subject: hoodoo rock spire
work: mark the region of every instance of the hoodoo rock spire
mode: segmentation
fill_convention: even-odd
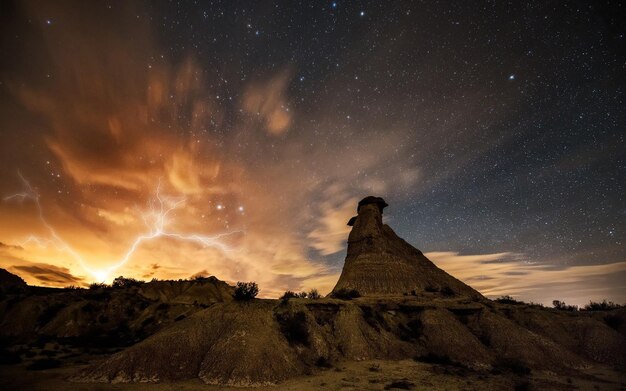
[[[348,222],[352,229],[349,235],[347,255],[341,276],[333,292],[343,289],[356,289],[361,295],[374,295],[433,294],[439,293],[445,296],[456,296],[481,297],[480,293],[438,268],[417,249],[396,235],[390,227],[382,222],[383,209],[389,205],[381,197],[367,196],[359,202],[357,208],[357,215]]]

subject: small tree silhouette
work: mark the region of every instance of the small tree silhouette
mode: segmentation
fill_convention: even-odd
[[[316,300],[321,298],[321,296],[318,291],[317,289],[311,289],[308,294],[308,298],[311,299]]]
[[[591,311],[608,311],[622,308],[623,306],[615,303],[611,301],[607,301],[605,298],[602,302],[596,302],[590,301],[589,304],[585,305],[582,310]]]
[[[578,306],[574,305],[568,305],[564,302],[559,300],[554,300],[553,303],[554,308],[558,310],[567,311],[576,311],[578,310]]]
[[[94,282],[89,285],[89,289],[92,290],[107,288],[111,287],[105,283]]]
[[[298,296],[299,295],[290,290],[288,290],[284,292],[284,293],[280,298],[281,301],[286,301],[292,298],[297,298]]]
[[[244,301],[250,300],[254,298],[258,293],[258,285],[254,282],[237,282],[233,297],[235,300]]]
[[[113,280],[112,285],[113,288],[127,288],[135,286],[139,286],[143,284],[145,282],[144,281],[133,279],[135,278],[128,278],[121,276],[119,276]]]

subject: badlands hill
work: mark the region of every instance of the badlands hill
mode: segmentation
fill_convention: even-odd
[[[85,385],[96,383],[170,383],[194,381],[223,386],[266,386],[309,376],[333,379],[329,367],[339,371],[355,362],[380,360],[360,377],[369,376],[383,366],[415,360],[443,365],[447,374],[462,370],[481,381],[503,373],[505,385],[508,374],[524,377],[530,373],[558,374],[589,379],[588,370],[600,370],[622,375],[626,366],[626,310],[570,312],[519,303],[503,303],[486,299],[476,291],[438,268],[419,251],[397,236],[390,227],[382,223],[382,212],[387,205],[381,198],[367,197],[359,203],[348,241],[348,251],[343,272],[332,294],[325,298],[237,301],[232,298],[233,288],[215,278],[192,281],[166,281],[91,290],[39,290],[32,288],[5,295],[0,304],[0,336],[4,337],[3,350],[5,359],[28,360],[24,347],[53,342],[66,346],[113,346],[117,348],[70,372],[69,381]],[[371,382],[356,388],[382,389],[383,384]],[[421,367],[407,366],[415,377]],[[314,388],[324,388],[324,382]]]
[[[439,269],[419,251],[397,236],[390,227],[382,224],[382,212],[386,204],[381,198],[367,197],[358,204],[358,217],[349,220],[353,227],[348,240],[348,252],[343,272],[333,292],[355,290],[364,296],[351,301],[338,300],[331,297],[320,300],[295,299],[278,301],[270,300],[218,303],[83,371],[74,377],[75,381],[100,382],[147,382],[170,381],[196,377],[209,384],[256,386],[276,383],[294,376],[311,373],[321,363],[332,363],[344,360],[387,359],[394,360],[417,357],[438,357],[471,368],[490,368],[504,361],[525,367],[558,371],[585,367],[597,362],[623,368],[626,358],[624,334],[591,317],[539,312],[526,306],[502,306],[486,299],[473,289]]]

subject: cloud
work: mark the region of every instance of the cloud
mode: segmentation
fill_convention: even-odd
[[[552,265],[529,262],[524,255],[508,252],[477,255],[461,255],[456,252],[431,252],[424,254],[438,266],[450,274],[469,284],[486,296],[493,297],[508,295],[527,301],[540,302],[550,306],[552,299],[563,300],[570,304],[583,305],[590,300],[598,301],[606,298],[618,302],[626,302],[626,289],[621,281],[626,277],[626,262],[617,262],[598,265],[567,265],[556,268]]]
[[[306,236],[310,239],[310,246],[316,249],[323,255],[328,255],[336,253],[344,249],[347,239],[351,227],[347,226],[348,219],[357,213],[355,206],[359,200],[355,198],[351,198],[335,206],[336,201],[330,200],[322,202],[319,208],[321,213],[316,223],[317,227]]]
[[[2,242],[0,242],[0,249],[4,249],[23,250],[23,247],[18,245],[12,245],[6,244]]]
[[[45,149],[39,153],[50,157],[50,164],[44,165],[45,180],[37,181],[47,218],[63,238],[84,258],[91,269],[99,270],[120,261],[138,236],[150,232],[143,220],[155,217],[145,211],[156,206],[154,195],[157,183],[161,183],[161,196],[185,197],[184,206],[167,216],[169,230],[206,235],[239,232],[225,239],[233,251],[222,251],[210,246],[161,238],[143,242],[126,264],[114,273],[130,277],[187,278],[193,270],[211,270],[218,278],[231,282],[251,280],[258,281],[263,296],[279,295],[285,288],[330,290],[338,278],[336,266],[327,265],[320,257],[342,251],[349,231],[346,223],[356,207],[356,201],[367,192],[387,192],[390,188],[416,185],[421,173],[406,156],[406,129],[386,129],[382,138],[373,130],[355,132],[348,141],[324,115],[319,118],[319,129],[313,133],[308,125],[296,131],[294,111],[289,100],[289,87],[296,69],[288,66],[276,73],[241,82],[238,72],[221,71],[212,73],[189,57],[176,64],[162,57],[148,26],[135,19],[133,10],[116,9],[101,15],[82,3],[75,5],[82,18],[70,18],[59,5],[30,3],[28,19],[54,18],[54,28],[45,30],[41,52],[50,52],[50,58],[42,59],[52,76],[45,84],[14,78],[7,84],[31,117],[40,119],[33,132]],[[66,267],[74,274],[89,272],[59,249],[30,246],[26,249],[30,260]],[[48,234],[34,217],[20,229],[19,234]],[[242,99],[226,107],[224,90]],[[53,185],[48,183],[49,170],[59,174]],[[289,137],[267,138],[289,133]],[[150,269],[156,261],[162,267]],[[111,24],[119,28],[99,28]]]
[[[286,97],[288,85],[293,75],[292,70],[286,70],[277,74],[265,81],[260,81],[250,84],[245,91],[242,103],[243,109],[248,113],[258,116],[262,122],[267,133],[271,135],[279,135],[286,132],[291,124],[293,115]]]
[[[26,265],[18,265],[9,267],[8,269],[21,277],[31,285],[61,286],[74,285],[84,285],[84,279],[75,276],[66,268],[43,263],[31,263]],[[30,283],[35,280],[36,284]]]

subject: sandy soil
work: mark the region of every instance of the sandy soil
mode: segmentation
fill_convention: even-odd
[[[345,362],[335,368],[321,369],[313,375],[294,378],[275,386],[258,388],[255,390],[290,390],[294,391],[311,390],[386,390],[403,389],[418,390],[422,389],[439,390],[626,390],[626,375],[604,368],[600,368],[564,375],[557,375],[553,373],[533,371],[530,375],[517,375],[509,373],[496,374],[482,371],[474,371],[457,367],[415,362],[410,360],[398,361],[370,360],[372,361]],[[154,384],[79,384],[66,381],[68,377],[86,364],[75,364],[47,370],[26,370],[26,364],[8,366],[0,366],[0,382],[3,390],[76,390],[80,391],[141,390],[159,391],[164,390],[242,390],[238,388],[226,388],[206,385],[199,380],[191,380],[182,382]]]

